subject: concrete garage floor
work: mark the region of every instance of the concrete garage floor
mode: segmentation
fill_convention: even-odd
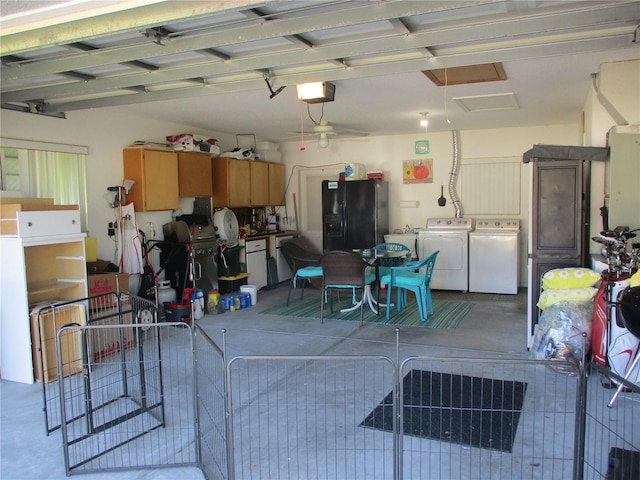
[[[221,329],[226,329],[227,350],[230,358],[236,355],[260,355],[379,354],[394,358],[396,353],[396,335],[394,326],[371,324],[360,326],[359,322],[327,320],[322,325],[319,320],[258,314],[267,307],[285,302],[289,284],[283,284],[276,288],[258,292],[258,305],[235,312],[205,317],[199,323],[217,343],[222,339]],[[400,357],[415,355],[505,358],[527,358],[526,337],[526,290],[516,295],[499,295],[436,291],[432,294],[435,299],[453,299],[474,302],[474,307],[461,322],[456,330],[439,330],[411,327],[400,328]],[[29,385],[1,381],[1,428],[0,477],[4,480],[45,479],[64,479],[65,475],[61,435],[59,430],[46,437],[42,409],[42,389],[40,384]],[[81,475],[87,479],[204,479],[198,468],[166,468],[161,469]],[[318,295],[318,291],[308,291],[305,295]]]

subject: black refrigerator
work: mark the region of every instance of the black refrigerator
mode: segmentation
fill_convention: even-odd
[[[371,248],[380,243],[384,243],[384,235],[388,234],[389,230],[388,195],[388,183],[382,180],[372,179],[368,180],[336,181],[323,181],[322,190],[323,251],[338,250],[347,250]]]

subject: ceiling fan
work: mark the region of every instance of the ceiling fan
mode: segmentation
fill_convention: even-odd
[[[356,130],[344,128],[332,124],[325,120],[322,120],[313,126],[312,130],[301,132],[303,131],[294,132],[298,135],[318,135],[319,137],[318,146],[325,149],[328,145],[328,137],[335,134],[347,136],[357,136],[361,137],[368,136],[368,133]]]

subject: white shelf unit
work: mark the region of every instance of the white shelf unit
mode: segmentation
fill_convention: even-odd
[[[75,300],[87,297],[87,286],[85,244],[85,234],[79,231],[79,221],[68,228],[69,233],[50,235],[42,235],[43,231],[32,233],[28,236],[0,236],[0,368],[2,379],[24,383],[34,383],[34,371],[30,313],[33,306],[46,302]],[[46,212],[54,218],[58,212]],[[37,212],[23,212],[30,214]]]

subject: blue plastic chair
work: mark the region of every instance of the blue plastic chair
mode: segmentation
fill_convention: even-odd
[[[392,242],[387,242],[375,246],[372,249],[376,256],[379,256],[379,252],[400,251],[406,252],[405,256],[389,258],[380,258],[377,260],[379,278],[390,273],[390,267],[395,266],[401,266],[407,261],[411,259],[411,251],[406,245]]]
[[[404,266],[390,267],[390,273],[381,277],[380,283],[387,286],[387,296],[386,315],[387,321],[390,317],[392,288],[396,288],[396,303],[398,312],[407,305],[406,294],[407,290],[414,292],[421,318],[423,322],[427,320],[428,316],[433,314],[433,307],[432,303],[430,283],[437,256],[440,251],[436,251],[429,257],[421,261],[413,262],[409,265]]]

